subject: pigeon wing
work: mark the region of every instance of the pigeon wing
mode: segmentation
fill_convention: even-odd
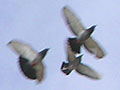
[[[97,42],[90,37],[90,38],[87,39],[84,43],[84,47],[91,53],[95,55],[96,55],[97,58],[102,58],[106,55],[105,54],[103,50]]]
[[[85,29],[80,21],[72,11],[72,9],[71,11],[68,7],[64,7],[63,10],[64,15],[65,19],[71,30],[74,34],[78,36],[81,32],[85,30]],[[103,51],[99,45],[98,45],[96,41],[93,40],[95,39],[92,39],[91,37],[86,40],[84,45],[87,50],[92,53],[96,55],[96,57],[101,58],[105,55]]]
[[[86,65],[80,63],[76,70],[76,71],[82,75],[84,75],[92,79],[100,79],[100,77],[97,72],[96,72],[92,69]]]
[[[23,73],[27,78],[32,79],[36,79],[37,78],[36,75],[36,70],[30,65],[28,60],[24,58],[20,57],[19,58],[19,62],[20,68]]]
[[[70,10],[66,5],[63,9],[63,14],[65,18],[66,22],[70,28],[71,30],[75,35],[79,35],[79,33],[81,33],[84,29],[85,31],[85,29],[80,21],[77,17],[72,11],[73,10]]]
[[[19,55],[31,61],[33,61],[38,55],[38,53],[34,50],[27,44],[24,43],[20,41],[14,40],[13,40],[9,42],[8,45],[9,46]]]
[[[67,48],[66,46],[67,50],[67,59],[70,63],[71,62],[74,60],[75,60],[75,54],[71,49],[70,44],[69,46],[69,42],[67,42]]]

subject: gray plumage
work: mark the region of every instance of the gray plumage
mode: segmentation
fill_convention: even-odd
[[[13,40],[9,42],[8,45],[9,46],[19,55],[19,62],[20,68],[24,75],[30,79],[36,80],[36,78],[38,82],[41,82],[43,80],[44,76],[44,66],[42,62],[43,59],[47,53],[47,52],[49,49],[47,48],[38,53],[39,52],[37,52],[29,45],[17,40]]]
[[[67,47],[67,57],[68,63],[63,62],[61,68],[62,72],[66,74],[67,75],[69,75],[73,69],[74,70],[76,71],[80,74],[86,76],[92,79],[100,79],[100,78],[99,74],[92,69],[88,66],[82,63],[81,64],[82,57],[83,55],[78,56],[80,57],[75,57],[75,53],[72,51],[70,46],[68,42]]]
[[[87,37],[83,39],[84,43],[80,44],[81,43],[76,43],[72,42],[73,40],[70,42],[71,47],[74,52],[79,53],[80,53],[80,48],[82,44],[84,44],[84,46],[89,52],[93,54],[98,58],[103,58],[105,55],[105,53],[98,43],[91,37],[90,36],[91,34],[94,30],[95,26],[93,26],[86,30],[83,25],[82,26],[81,20],[78,19],[76,15],[71,11],[73,10],[70,10],[66,5],[63,9],[63,12],[66,22],[68,25],[70,29],[73,33],[74,34],[77,36],[76,39],[79,40],[81,36],[82,34],[83,36],[83,33],[90,30],[92,32],[88,33],[88,35],[85,34],[84,36],[88,36]]]

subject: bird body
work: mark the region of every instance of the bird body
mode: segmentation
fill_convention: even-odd
[[[72,71],[74,70],[80,74],[88,77],[92,79],[96,79],[94,80],[100,79],[100,77],[98,73],[93,70],[93,69],[86,65],[82,63],[81,64],[82,56],[84,55],[81,55],[77,57],[75,56],[75,52],[73,52],[70,45],[69,44],[68,42],[66,47],[67,49],[67,57],[68,63],[63,62],[61,66],[61,70],[64,74],[69,75],[71,72]]]
[[[102,58],[106,55],[105,54],[103,50],[97,42],[91,37],[90,37],[92,33],[93,32],[95,27],[97,26],[95,25],[91,26],[90,28],[86,29],[84,27],[80,21],[80,19],[78,19],[76,15],[71,11],[73,10],[70,10],[66,5],[63,9],[63,12],[66,22],[70,29],[73,33],[75,36],[76,34],[76,38],[72,39],[71,40],[71,37],[69,41],[72,49],[75,53],[80,53],[80,49],[81,45],[84,45],[87,50],[91,53],[93,54],[98,58]]]
[[[47,48],[38,53],[39,52],[37,52],[29,45],[19,41],[13,40],[8,43],[8,44],[19,56],[19,62],[20,68],[24,75],[30,79],[36,80],[36,78],[38,82],[41,82],[44,76],[44,66],[42,62],[42,60],[45,56],[47,53],[47,52],[49,49]]]
[[[61,68],[63,72],[67,75],[70,74],[71,71],[75,69],[77,69],[78,65],[79,66],[81,60],[82,54],[81,56],[72,61],[68,63],[63,62],[62,67]]]

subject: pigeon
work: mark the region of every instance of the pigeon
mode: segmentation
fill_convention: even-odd
[[[96,25],[91,26],[90,28],[86,29],[84,27],[80,21],[77,17],[72,11],[73,10],[70,10],[66,5],[63,9],[63,14],[66,22],[70,29],[76,37],[74,38],[69,38],[69,40],[72,50],[76,53],[80,53],[80,48],[82,44],[88,51],[89,52],[96,56],[98,59],[99,57],[99,59],[104,57],[105,55],[105,53],[98,43],[91,37],[91,35],[94,30],[96,26]]]
[[[76,37],[74,38],[68,38],[68,40],[70,44],[72,50],[77,53],[80,53],[81,50],[80,49],[81,47],[84,43],[90,36],[93,32],[95,27],[97,26],[95,25],[93,26],[87,30],[82,31],[76,39]]]
[[[95,80],[99,80],[100,79],[100,75],[88,66],[82,63],[81,62],[83,54],[77,57],[75,56],[75,52],[72,51],[70,46],[71,45],[67,44],[67,57],[68,63],[63,62],[61,66],[61,70],[64,74],[68,75],[74,70],[80,74]]]
[[[20,68],[24,75],[28,78],[34,80],[38,80],[36,81],[41,82],[43,80],[44,74],[44,66],[42,62],[42,61],[47,53],[49,49],[50,48],[47,48],[39,52],[39,53],[36,51],[29,45],[20,41],[16,40],[11,40],[8,44],[8,46],[14,50],[19,56],[19,62],[18,60]]]

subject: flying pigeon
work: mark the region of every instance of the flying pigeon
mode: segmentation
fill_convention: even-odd
[[[61,71],[67,75],[69,75],[71,72],[72,71],[74,70],[80,74],[88,77],[92,79],[99,80],[97,79],[101,79],[100,78],[99,74],[92,69],[86,65],[82,63],[81,62],[82,56],[84,55],[81,55],[77,57],[75,57],[75,53],[71,50],[71,48],[69,44],[67,44],[67,57],[68,63],[63,62],[61,66]]]
[[[17,40],[13,40],[9,42],[8,45],[10,47],[19,55],[19,65],[21,70],[26,77],[33,80],[38,80],[36,81],[41,82],[44,76],[44,64],[43,66],[42,60],[45,56],[46,55],[48,50],[50,49],[48,48],[47,48],[38,53],[39,52],[37,52],[30,46],[29,45]]]
[[[74,52],[79,53],[80,53],[81,49],[80,51],[80,48],[84,43],[90,36],[94,30],[94,28],[97,26],[95,25],[91,27],[90,28],[79,33],[78,37],[72,38],[68,38],[71,48]]]
[[[97,25],[94,25],[87,29],[85,29],[80,21],[77,17],[72,11],[73,10],[70,10],[66,5],[63,9],[63,12],[66,22],[68,25],[70,29],[73,33],[74,34],[76,35],[76,38],[72,38],[72,39],[70,38],[69,40],[72,50],[77,53],[80,53],[80,49],[81,43],[79,42],[81,42],[88,51],[93,54],[98,58],[102,58],[106,55],[105,54],[103,50],[97,42],[91,37],[90,36],[91,34],[94,30],[96,26]],[[87,34],[89,35],[83,35],[87,37],[83,40],[83,42],[81,40],[81,38],[80,40],[82,34],[85,32],[89,32],[89,31],[91,32]]]

